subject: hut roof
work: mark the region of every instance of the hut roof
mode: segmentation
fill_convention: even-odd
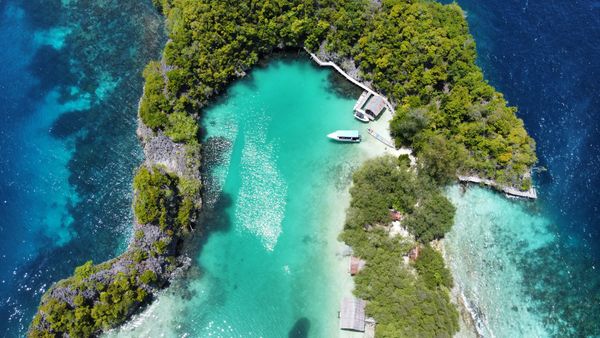
[[[393,209],[390,209],[390,216],[393,221],[399,221],[403,219],[403,218],[402,214],[398,211]]]
[[[343,299],[341,304],[340,319],[340,328],[343,330],[350,330],[364,332],[365,328],[365,311],[366,301],[352,297],[348,297]]]
[[[418,258],[420,253],[420,249],[419,245],[417,245],[409,251],[409,259],[412,261],[416,261]]]
[[[366,263],[365,261],[357,257],[353,256],[351,256],[350,263],[350,274],[353,275],[357,274],[359,272],[363,269]]]
[[[376,117],[380,115],[385,108],[385,103],[384,98],[378,95],[373,95],[368,101],[364,107],[365,112],[369,112]]]

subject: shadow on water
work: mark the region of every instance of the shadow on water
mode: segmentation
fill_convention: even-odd
[[[309,336],[310,327],[310,325],[311,327],[310,320],[305,317],[302,317],[296,321],[294,325],[288,334],[288,338],[305,338]]]
[[[253,71],[272,67],[275,60],[277,64],[284,65],[289,64],[299,61],[297,60],[303,61],[312,62],[307,54],[303,50],[295,48],[289,48],[282,50],[275,50],[270,54],[262,56],[256,64],[246,71],[246,75],[244,77],[235,79],[226,85],[217,95],[212,97],[207,104],[202,110],[205,111],[213,107],[225,103],[229,98],[229,90],[240,81],[243,81],[245,86],[254,90],[255,92],[258,88],[258,84],[256,83],[256,79],[253,75]],[[201,126],[206,122],[202,121]],[[201,134],[206,135],[203,131]]]
[[[328,85],[327,90],[332,93],[339,97],[344,98],[355,100],[359,98],[363,91],[363,89],[357,86],[349,81],[343,76],[336,71],[329,67],[330,71],[328,78]]]
[[[35,75],[36,78],[40,80],[37,85],[32,87],[27,95],[34,98],[41,97],[46,94],[51,90],[57,88],[62,89],[61,92],[66,90],[65,86],[76,84],[78,80],[78,74],[71,72],[70,58],[65,56],[64,51],[55,49],[50,46],[40,46],[30,63],[28,67],[28,72]]]
[[[191,266],[186,272],[184,277],[174,281],[168,292],[184,301],[190,301],[198,295],[191,285],[202,278],[214,278],[214,276],[207,276],[203,274],[204,270],[199,260],[206,243],[215,232],[228,232],[232,227],[232,220],[226,211],[233,206],[233,199],[231,195],[223,192],[221,187],[213,174],[214,169],[226,163],[225,155],[231,146],[231,142],[224,137],[209,137],[202,143],[202,172],[203,190],[202,194],[203,204],[195,230],[182,244],[182,251],[184,255],[192,259]],[[221,287],[223,282],[215,279],[208,284],[216,286],[207,292],[208,299],[205,303],[216,306],[225,302],[226,296]],[[185,327],[188,324],[183,323],[181,329],[194,329]],[[203,315],[196,312],[195,315]],[[187,317],[183,314],[182,319]],[[199,321],[202,322],[202,316]]]

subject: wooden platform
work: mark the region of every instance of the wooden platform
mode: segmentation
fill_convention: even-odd
[[[323,61],[318,58],[315,54],[307,50],[309,49],[304,48],[305,50],[311,57],[319,66],[328,66],[333,68],[343,76],[349,81],[363,89],[373,95],[381,96],[385,104],[387,109],[389,109],[393,114],[395,111],[390,103],[385,96],[379,94],[364,84],[350,76],[344,71],[336,64],[332,62],[328,61]]]
[[[458,177],[459,181],[464,182],[483,184],[500,190],[506,194],[512,196],[531,199],[537,199],[537,193],[536,188],[532,187],[527,191],[521,191],[513,187],[503,186],[500,185],[494,181],[489,179],[483,179],[479,177],[475,176],[463,176],[459,175]]]

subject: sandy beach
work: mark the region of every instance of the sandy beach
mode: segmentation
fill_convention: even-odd
[[[331,201],[330,205],[336,207],[331,209],[327,222],[329,230],[326,235],[328,243],[330,243],[328,250],[331,261],[332,277],[331,283],[335,286],[331,296],[331,302],[336,302],[339,309],[339,304],[344,297],[352,297],[352,291],[354,287],[354,282],[352,277],[349,273],[350,248],[338,240],[339,235],[343,229],[346,216],[346,211],[350,203],[349,185],[342,191],[331,188]],[[387,109],[380,118],[368,124],[364,124],[360,131],[362,138],[362,142],[356,145],[360,149],[359,153],[360,163],[379,156],[390,155],[397,157],[402,154],[411,154],[410,148],[392,149],[368,134],[367,129],[370,128],[387,139],[392,140],[389,130],[389,123],[392,118],[392,113]],[[345,338],[354,338],[363,337],[365,333],[340,330],[338,328],[336,337]],[[353,118],[351,114],[348,114],[348,118]],[[335,318],[336,324],[339,318]]]

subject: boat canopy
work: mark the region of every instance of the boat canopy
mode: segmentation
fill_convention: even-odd
[[[357,138],[359,137],[359,132],[356,130],[340,130],[336,132],[336,133],[338,137]]]

